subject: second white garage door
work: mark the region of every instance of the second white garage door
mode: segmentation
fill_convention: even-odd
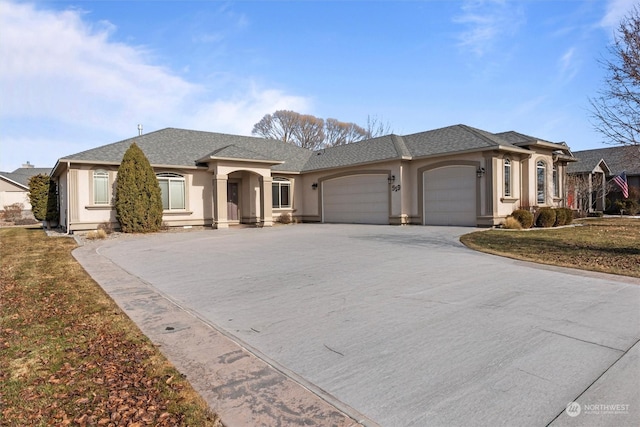
[[[323,222],[332,223],[389,224],[389,216],[388,176],[381,174],[370,175],[355,175],[328,180],[322,183],[322,200]]]
[[[449,166],[430,170],[424,173],[424,225],[433,225],[476,226],[476,183],[477,179],[475,166]]]

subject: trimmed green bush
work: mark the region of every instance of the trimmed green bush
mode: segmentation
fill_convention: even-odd
[[[511,215],[514,218],[521,224],[522,228],[529,229],[533,224],[534,218],[532,213],[527,210],[519,209],[514,211]]]
[[[139,147],[134,142],[125,153],[119,168],[116,183],[116,194],[115,199],[116,217],[120,224],[122,231],[127,233],[138,232],[142,233],[158,231],[162,225],[162,216],[163,210],[160,186],[153,170],[147,158]]]
[[[554,225],[555,227],[560,226],[562,226],[566,224],[566,212],[564,208],[557,208],[553,210],[555,210],[556,218]]]
[[[32,207],[32,211],[35,218],[40,221],[57,221],[59,217],[57,202],[56,188],[56,184],[50,179],[49,175],[43,174],[39,174],[29,178],[29,192],[28,196]]]
[[[538,212],[536,224],[538,227],[542,227],[546,228],[551,227],[555,224],[556,218],[556,213],[554,209],[547,207],[542,207]]]
[[[574,216],[574,211],[569,208],[565,208],[558,208],[565,212],[565,225],[569,225],[573,222]]]

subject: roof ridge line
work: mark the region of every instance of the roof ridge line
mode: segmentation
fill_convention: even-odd
[[[482,131],[479,129],[474,128],[470,126],[462,124],[457,125],[461,127],[464,129],[468,132],[472,133],[486,141],[487,141],[494,145],[498,146],[503,145],[498,142],[488,137],[481,132],[484,132],[491,133],[487,131]],[[507,145],[511,146],[514,145],[505,140],[501,140],[503,139],[496,136],[492,133],[490,134],[499,139]]]
[[[407,157],[412,158],[411,154],[404,140],[403,136],[391,133],[390,135],[396,151],[401,158]]]

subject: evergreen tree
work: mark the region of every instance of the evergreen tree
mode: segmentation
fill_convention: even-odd
[[[125,153],[118,170],[115,199],[116,217],[119,222],[123,232],[151,232],[158,231],[162,224],[162,214],[163,210],[160,186],[153,170],[147,158],[139,147],[134,142]]]
[[[57,204],[56,185],[47,174],[39,174],[29,178],[29,192],[28,196],[32,207],[32,211],[36,219],[40,221],[57,221],[59,217]]]

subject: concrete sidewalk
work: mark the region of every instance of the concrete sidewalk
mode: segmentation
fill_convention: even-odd
[[[379,424],[387,426],[456,425],[587,425],[640,425],[638,340],[640,336],[640,280],[536,265],[472,252],[456,241],[466,228],[323,225],[297,225],[287,227],[160,234],[92,243],[73,252],[80,262],[188,378],[229,425],[294,425],[312,421],[319,425]],[[595,406],[616,404],[627,405],[627,411],[607,415],[595,412]],[[586,408],[580,416],[569,417],[564,408],[574,400]]]

